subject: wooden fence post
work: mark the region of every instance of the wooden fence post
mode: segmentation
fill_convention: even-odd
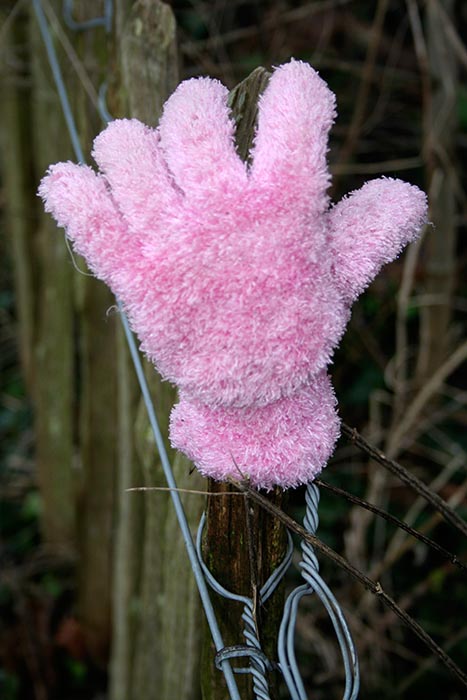
[[[255,595],[253,589],[256,581],[259,589],[283,558],[286,547],[286,534],[283,526],[253,503],[237,496],[208,496],[206,525],[203,546],[205,560],[210,570],[218,582],[230,591],[250,597]],[[257,113],[257,99],[267,85],[269,75],[265,69],[258,68],[229,94],[232,113],[237,125],[236,138],[239,155],[247,161],[253,139]],[[276,660],[276,642],[283,604],[283,590],[279,589],[263,607],[258,607],[258,626],[262,648],[271,660]],[[227,646],[244,643],[241,615],[243,608],[241,604],[229,601],[217,595],[212,596],[224,641]],[[210,639],[206,639],[203,651],[202,691],[204,700],[225,700],[226,688],[223,676],[214,666],[215,649]],[[253,699],[251,675],[236,675],[242,700]],[[209,480],[209,492],[218,493],[231,490],[230,485]],[[277,487],[268,497],[277,506],[284,506],[284,492]],[[277,697],[277,680],[274,674],[269,675],[271,699]],[[250,566],[251,554],[254,560],[254,566]],[[241,665],[246,665],[249,660],[241,660]],[[252,540],[249,545],[248,527]]]
[[[75,504],[76,482],[74,469],[74,420],[75,364],[73,341],[73,271],[64,237],[58,233],[55,222],[43,210],[33,191],[31,195],[31,209],[36,217],[36,226],[31,235],[29,251],[34,293],[33,329],[24,329],[24,335],[32,344],[31,352],[33,381],[31,388],[34,402],[37,476],[42,499],[41,529],[46,542],[51,545],[74,549],[76,542],[76,513]],[[34,189],[50,163],[57,160],[65,160],[73,155],[57,95],[51,83],[50,70],[35,19],[31,16],[29,43],[31,79],[30,132],[31,145],[30,164],[33,174]]]

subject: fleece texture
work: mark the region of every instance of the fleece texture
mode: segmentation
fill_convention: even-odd
[[[39,187],[46,206],[97,276],[106,282],[123,304],[144,351],[165,378],[179,386],[181,399],[172,416],[171,437],[173,444],[186,452],[203,472],[221,480],[231,473],[234,463],[259,487],[288,486],[306,482],[326,464],[337,438],[335,403],[325,372],[348,321],[352,303],[385,264],[396,257],[406,244],[415,239],[426,218],[426,197],[417,187],[385,177],[368,183],[333,207],[326,196],[330,178],[326,160],[328,133],[335,117],[335,96],[309,64],[292,61],[276,69],[259,103],[258,126],[249,169],[237,155],[234,138],[235,127],[227,105],[228,90],[217,81],[205,78],[184,81],[166,103],[158,129],[152,129],[134,119],[113,121],[95,140],[93,156],[100,170],[67,162],[52,166]]]
[[[215,465],[216,478],[225,479],[230,476],[238,480],[246,478],[252,483],[268,489],[277,484],[294,486],[310,481],[310,465],[325,465],[339,435],[339,421],[336,411],[336,401],[329,377],[325,371],[317,374],[312,382],[297,390],[293,396],[280,399],[262,407],[251,406],[243,409],[208,406],[181,392],[179,403],[172,410],[170,427],[171,441],[193,461],[204,475],[211,476]]]

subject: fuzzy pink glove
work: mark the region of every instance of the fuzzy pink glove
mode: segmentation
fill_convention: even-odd
[[[135,120],[113,121],[95,140],[93,155],[101,171],[98,175],[89,167],[63,163],[51,167],[39,190],[45,204],[98,277],[107,283],[122,303],[147,355],[154,361],[163,377],[178,385],[182,397],[172,416],[171,435],[173,442],[189,454],[204,473],[220,478],[235,473],[234,462],[259,486],[292,485],[306,481],[323,467],[333,448],[338,432],[333,393],[324,371],[349,319],[350,306],[386,262],[392,260],[416,236],[426,217],[426,196],[418,189],[395,179],[373,180],[331,209],[326,192],[330,180],[326,162],[327,136],[335,115],[335,97],[309,64],[293,61],[276,69],[259,104],[258,129],[249,170],[237,155],[234,143],[234,124],[227,109],[227,89],[214,79],[195,79],[182,83],[165,105],[159,128],[155,131]]]

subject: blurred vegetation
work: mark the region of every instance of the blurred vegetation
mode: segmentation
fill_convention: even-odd
[[[312,3],[289,0],[174,0],[170,3],[177,21],[181,78],[209,74],[232,88],[257,66],[278,65],[293,56],[310,62],[337,94],[339,116],[331,136],[329,157],[334,176],[332,195],[335,200],[379,174],[406,179],[429,192],[433,227],[428,227],[422,242],[384,270],[354,308],[351,324],[333,361],[332,374],[343,420],[363,432],[368,440],[402,462],[467,518],[467,423],[465,362],[442,372],[465,339],[467,302],[466,173],[462,166],[467,157],[467,50],[461,38],[467,33],[467,4],[437,0],[316,0]],[[3,177],[1,193],[0,286],[0,367],[0,697],[5,700],[76,700],[107,697],[109,649],[96,657],[77,609],[80,588],[75,550],[45,537],[41,528],[44,504],[37,478],[37,427],[28,361],[15,298],[17,264],[11,242],[12,217],[37,221],[35,209],[8,211],[8,184]],[[381,583],[465,670],[467,666],[467,603],[465,575],[402,532],[327,492],[322,492],[319,537]],[[394,617],[344,574],[323,560],[324,575],[344,609],[356,640],[362,669],[362,699],[462,699],[466,692]],[[343,438],[323,478],[392,512],[467,561],[466,541],[416,499],[413,494]],[[302,602],[297,641],[303,675],[311,696],[317,700],[341,697],[343,671],[326,615],[312,596]],[[0,2],[1,83],[29,100],[34,62],[27,32],[17,28],[19,22],[37,34],[25,2]],[[298,520],[302,517],[303,492],[296,490],[289,509]],[[34,173],[23,172],[31,200],[38,181]],[[76,396],[72,407],[75,431],[80,409]],[[3,150],[10,135],[1,121]],[[109,58],[111,88],[115,61]],[[418,408],[411,420],[409,410],[418,400]],[[84,352],[78,341],[73,353]],[[290,574],[290,586],[299,576]],[[102,30],[97,40],[107,41]],[[7,40],[16,31],[15,43]]]

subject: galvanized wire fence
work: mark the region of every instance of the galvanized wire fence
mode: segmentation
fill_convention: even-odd
[[[308,542],[302,541],[302,561],[300,565],[304,583],[289,594],[286,601],[278,638],[278,664],[274,665],[262,650],[257,629],[253,599],[228,591],[215,580],[202,558],[201,541],[205,515],[201,519],[195,547],[176,484],[135,340],[121,306],[118,302],[121,320],[163,469],[194,576],[216,650],[215,664],[224,674],[230,700],[241,700],[234,673],[252,674],[254,695],[259,700],[269,700],[268,672],[276,668],[281,672],[292,700],[306,700],[306,693],[296,659],[294,643],[298,606],[302,597],[314,593],[320,598],[331,619],[341,651],[345,673],[345,685],[343,700],[357,700],[359,689],[359,669],[356,651],[340,606],[319,573],[319,564],[312,547]],[[49,23],[41,0],[31,0],[43,41],[75,155],[80,163],[86,162],[52,37]],[[242,614],[244,643],[225,647],[209,594],[208,586],[225,598],[243,603],[244,609]],[[74,0],[63,0],[63,21],[72,31],[88,31],[101,26],[110,32],[114,7],[112,0],[106,0],[103,15],[83,22],[74,20]],[[263,586],[259,594],[259,603],[264,604],[281,582],[291,562],[293,543],[288,534],[288,547],[283,560]],[[310,482],[307,486],[304,526],[311,534],[315,534],[318,524],[319,491],[316,485]],[[106,86],[104,82],[99,91],[99,111],[104,124],[112,119],[105,104]],[[250,661],[246,666],[234,669],[229,661],[245,657]]]

